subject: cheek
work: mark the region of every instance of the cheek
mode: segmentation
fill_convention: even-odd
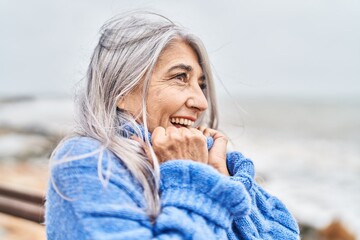
[[[155,96],[161,96],[163,91],[164,90],[158,89],[157,88],[154,92]]]
[[[149,122],[155,124],[155,121],[157,125],[158,123],[161,118],[165,113],[166,112],[164,104],[165,103],[167,102],[163,95],[161,94],[161,90],[157,90],[152,92],[149,95],[147,101],[147,110],[148,118]]]
[[[178,90],[172,87],[167,88],[153,89],[149,95],[147,103],[148,120],[151,125],[166,125],[169,120],[169,117],[179,111],[181,107],[185,104],[186,98],[184,92]]]
[[[158,121],[162,121],[175,113],[181,106],[180,102],[177,98],[176,96],[170,96],[158,95],[155,99],[154,97],[152,102],[148,102],[148,114],[152,119],[156,119]]]

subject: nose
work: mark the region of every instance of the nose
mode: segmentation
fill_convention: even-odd
[[[186,106],[189,108],[194,108],[200,111],[205,111],[208,107],[208,102],[203,92],[203,91],[197,83],[192,89],[191,93],[186,102]]]

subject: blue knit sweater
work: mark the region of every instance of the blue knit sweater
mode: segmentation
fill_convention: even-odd
[[[231,152],[227,154],[227,164],[231,177],[224,176],[208,165],[188,160],[172,160],[161,164],[160,169],[161,178],[160,189],[162,211],[153,224],[145,213],[146,203],[142,193],[142,188],[117,157],[111,152],[106,149],[103,153],[103,161],[99,163],[98,158],[101,153],[89,154],[99,149],[101,144],[96,140],[85,137],[76,137],[66,141],[56,153],[55,160],[87,154],[85,158],[60,164],[52,169],[52,177],[58,192],[55,189],[53,184],[49,184],[46,202],[46,210],[45,223],[48,240],[63,239],[93,239],[97,240],[114,239],[253,239],[299,239],[299,231],[297,223],[282,203],[275,197],[264,191],[254,180],[254,167],[252,161],[246,158],[240,152]],[[98,167],[109,179],[105,188],[98,175]],[[58,194],[59,192],[72,200],[67,200]],[[211,139],[208,140],[208,148],[212,145]]]

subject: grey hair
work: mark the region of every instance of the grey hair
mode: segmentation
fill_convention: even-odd
[[[165,17],[158,14],[144,11],[133,11],[116,17],[108,21],[101,29],[101,36],[92,56],[88,69],[86,80],[86,85],[77,97],[77,123],[76,134],[93,138],[101,142],[101,149],[108,149],[121,159],[123,163],[144,189],[144,196],[147,203],[146,210],[151,219],[155,219],[160,211],[159,182],[160,175],[159,170],[159,163],[148,139],[148,133],[146,107],[146,101],[150,79],[154,68],[161,54],[167,46],[177,39],[181,39],[190,45],[197,54],[207,82],[205,93],[209,106],[196,123],[198,125],[203,124],[216,129],[218,124],[218,120],[213,78],[207,53],[201,40]],[[127,112],[118,109],[117,103],[135,89],[142,86],[143,95],[142,100],[142,109],[140,116],[132,116]],[[136,134],[144,138],[150,150],[152,160],[148,159],[141,145],[132,139],[124,136],[125,126],[129,126],[135,130]],[[145,135],[144,137],[136,122],[137,117],[142,119]],[[103,160],[100,153],[99,162]],[[103,178],[101,173],[99,178]]]

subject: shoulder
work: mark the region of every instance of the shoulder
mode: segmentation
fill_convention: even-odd
[[[101,142],[95,139],[89,137],[85,137],[79,136],[77,137],[73,137],[63,140],[59,145],[55,151],[55,155],[54,156],[56,159],[62,156],[71,154],[72,155],[76,155],[81,154],[88,153],[96,149],[100,149],[102,145]]]
[[[88,171],[92,170],[97,172],[99,166],[101,170],[106,170],[110,165],[116,169],[122,168],[121,169],[125,170],[121,160],[101,143],[101,142],[95,139],[88,137],[74,137],[63,140],[55,150],[52,158],[51,159],[50,166],[53,174],[60,170],[77,168],[78,169],[82,169]]]
[[[57,185],[69,185],[69,181],[75,182],[78,186],[83,185],[87,187],[91,181],[93,187],[94,186],[100,183],[104,185],[107,185],[109,181],[118,186],[126,186],[126,188],[135,188],[140,189],[138,182],[126,166],[123,161],[112,152],[104,146],[101,142],[89,137],[74,137],[65,140],[60,144],[50,162],[50,169],[52,181],[57,183]]]
[[[84,137],[80,136],[78,137],[73,137],[66,139],[59,143],[56,149],[54,150],[53,159],[55,163],[61,161],[69,162],[71,160],[77,160],[86,159],[94,157],[99,158],[99,156],[104,159],[111,157],[111,158],[116,157],[111,151],[106,148],[106,146],[99,141],[93,138],[89,137]]]

